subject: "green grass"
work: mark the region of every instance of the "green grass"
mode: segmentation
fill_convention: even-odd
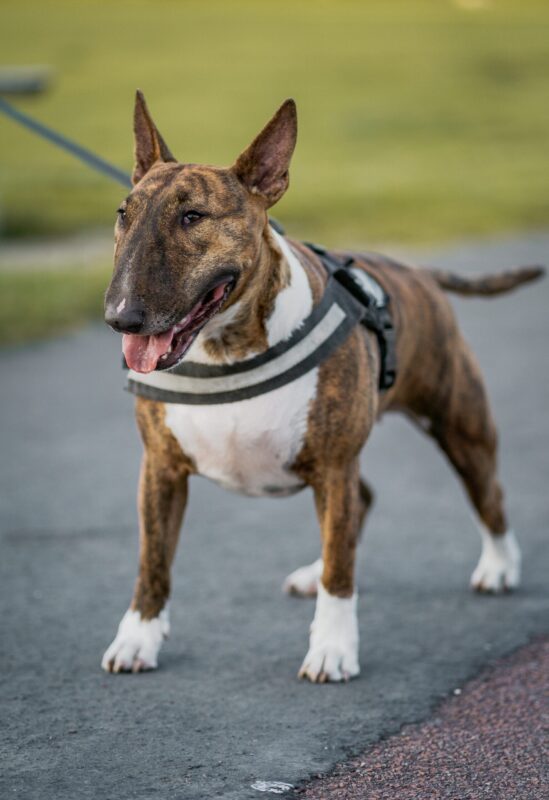
[[[101,265],[91,268],[66,269],[55,271],[41,271],[0,272],[0,344],[16,344],[55,335],[101,317],[103,306],[103,297],[111,271],[111,266]]]
[[[286,96],[296,97],[301,124],[290,191],[275,212],[292,233],[329,243],[424,242],[547,226],[549,217],[549,4],[544,0],[493,0],[482,10],[466,11],[450,0],[371,0],[367,2],[283,0],[180,1],[3,0],[0,10],[0,43],[3,64],[52,64],[58,73],[53,90],[41,97],[20,99],[17,105],[128,170],[132,163],[131,118],[134,88],[142,87],[164,137],[181,160],[230,164]],[[0,120],[0,219],[6,236],[59,232],[110,223],[123,190],[6,120]]]

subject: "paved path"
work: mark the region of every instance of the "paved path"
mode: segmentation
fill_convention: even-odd
[[[77,267],[96,266],[98,262],[108,263],[112,257],[114,237],[112,228],[78,232],[60,237],[36,237],[19,240],[0,239],[0,271],[51,270]]]
[[[460,487],[435,448],[399,417],[388,418],[377,428],[364,457],[365,470],[379,495],[358,560],[362,677],[346,686],[314,686],[298,682],[295,676],[306,648],[312,603],[284,597],[278,588],[286,573],[316,556],[318,544],[311,497],[306,493],[287,500],[252,500],[232,495],[196,478],[174,574],[173,631],[156,674],[110,677],[99,670],[99,660],[129,599],[137,555],[134,501],[140,446],[133,425],[130,397],[122,391],[118,338],[100,326],[48,343],[1,352],[2,457],[0,461],[1,597],[0,796],[42,800],[170,798],[180,800],[220,797],[237,800],[261,796],[251,785],[257,781],[299,782],[410,722],[425,718],[436,703],[483,666],[549,628],[549,502],[547,489],[549,284],[547,280],[501,300],[456,302],[459,316],[485,370],[502,436],[501,471],[508,493],[509,511],[524,549],[525,584],[517,595],[486,599],[470,594],[466,586],[480,548]],[[436,263],[470,270],[549,260],[549,235],[515,242],[447,252]]]

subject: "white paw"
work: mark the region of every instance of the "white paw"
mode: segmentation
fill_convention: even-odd
[[[323,565],[322,559],[317,559],[315,562],[297,569],[287,576],[283,584],[283,591],[289,594],[302,597],[313,597],[317,595],[318,584],[322,573]]]
[[[313,682],[346,681],[359,674],[358,651],[359,640],[357,614],[357,592],[350,598],[340,598],[329,594],[320,582],[319,584],[315,616],[311,626],[309,650],[299,671],[299,677],[308,679]]]
[[[512,530],[507,531],[504,535],[492,535],[483,525],[480,529],[482,541],[482,553],[478,564],[471,577],[470,585],[477,592],[496,593],[517,588],[520,583],[521,555],[519,546]]]
[[[159,616],[150,620],[143,620],[139,612],[131,609],[127,611],[120,622],[117,634],[110,646],[106,650],[101,663],[102,668],[108,672],[137,672],[156,669],[158,664],[158,654],[163,641],[169,634],[169,619],[167,607],[161,611]]]

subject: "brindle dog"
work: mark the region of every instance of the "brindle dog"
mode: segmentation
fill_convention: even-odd
[[[307,374],[269,394],[223,405],[187,406],[137,399],[137,419],[145,448],[139,488],[140,567],[132,603],[102,661],[109,672],[155,669],[162,640],[168,631],[167,603],[170,591],[170,569],[186,504],[189,475],[200,473],[234,490],[252,494],[286,494],[307,486],[313,490],[321,530],[322,559],[289,575],[285,588],[292,593],[318,595],[309,648],[299,674],[316,682],[347,679],[359,673],[354,563],[357,539],[372,502],[372,493],[359,474],[359,454],[376,419],[387,410],[402,410],[438,443],[461,478],[477,514],[482,538],[482,555],[470,581],[475,590],[495,593],[519,585],[520,553],[505,514],[502,490],[496,474],[497,437],[478,365],[459,331],[451,307],[441,289],[467,294],[494,295],[542,275],[542,268],[529,268],[475,280],[405,266],[378,255],[355,254],[356,263],[374,277],[390,296],[397,337],[398,378],[390,391],[378,392],[379,353],[375,336],[359,325],[329,358]],[[289,166],[297,135],[295,103],[288,99],[244,153],[228,169],[177,163],[152,121],[142,96],[138,91],[135,108],[135,149],[134,188],[118,210],[114,274],[106,296],[106,322],[124,335],[123,348],[129,366],[138,373],[168,368],[182,361],[192,344],[191,360],[211,364],[236,362],[257,354],[292,334],[321,297],[328,278],[320,260],[308,249],[273,232],[266,211],[287,191]]]

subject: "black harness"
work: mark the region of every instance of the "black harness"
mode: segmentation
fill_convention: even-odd
[[[390,310],[390,298],[375,279],[361,268],[355,266],[355,260],[351,255],[343,261],[339,261],[329,255],[323,247],[307,242],[307,247],[313,251],[321,260],[328,273],[352,295],[361,305],[363,309],[360,322],[363,326],[375,333],[380,351],[380,362],[379,385],[380,390],[385,390],[392,387],[396,379],[396,344],[394,324]],[[368,284],[376,284],[377,290],[375,294],[369,291]]]
[[[339,262],[318,245],[307,244],[309,248],[321,260],[329,276],[322,299],[290,337],[254,357],[232,364],[204,364],[185,360],[171,369],[151,372],[145,375],[130,370],[127,388],[132,393],[162,402],[196,405],[222,404],[240,401],[270,392],[301,377],[324,361],[348,336],[357,323],[376,334],[380,355],[379,389],[384,391],[392,386],[396,377],[395,336],[388,295],[373,277],[357,266],[351,256]]]

